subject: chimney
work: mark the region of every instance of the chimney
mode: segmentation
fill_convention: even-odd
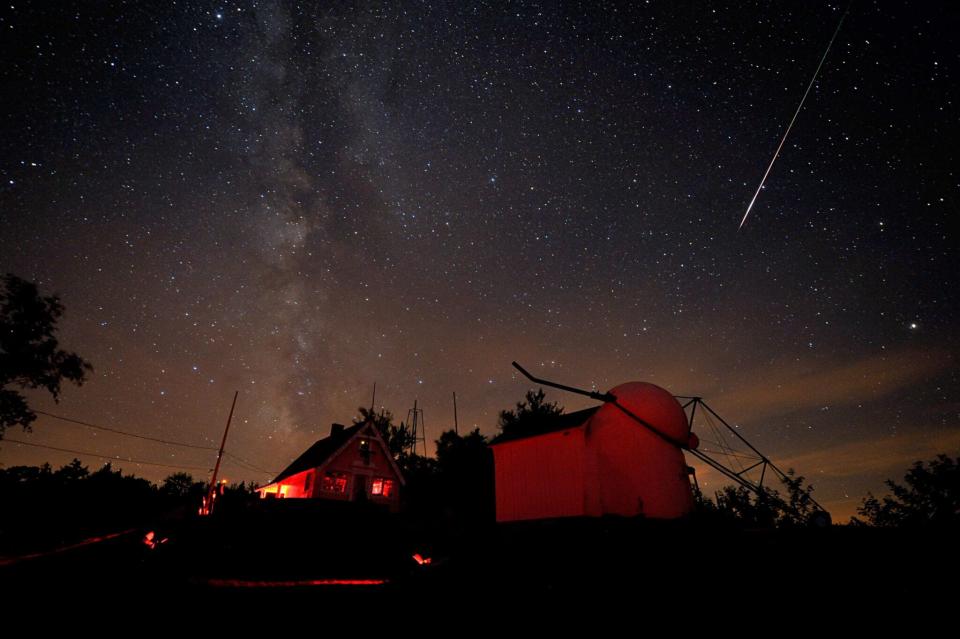
[[[342,434],[345,428],[344,424],[332,423],[330,431],[330,436],[336,436]]]

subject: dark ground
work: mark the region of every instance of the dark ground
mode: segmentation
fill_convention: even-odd
[[[954,616],[960,559],[955,533],[873,529],[838,526],[826,529],[750,531],[716,527],[695,522],[659,522],[616,519],[572,520],[505,525],[428,525],[377,511],[314,510],[278,503],[273,506],[159,524],[155,532],[169,540],[152,550],[142,543],[144,529],[114,539],[55,554],[13,562],[0,568],[7,610],[17,610],[16,603],[53,605],[95,600],[101,613],[121,602],[177,616],[206,603],[233,611],[310,608],[311,614],[357,610],[417,610],[428,617],[439,611],[479,615],[481,611],[508,611],[512,614],[583,613],[604,609],[625,620],[667,610],[743,619],[761,613],[780,619],[826,615],[891,615],[927,619]],[[345,585],[266,587],[262,584],[317,579],[384,579],[386,584],[374,586]],[[432,558],[432,564],[420,565],[412,559],[414,552]]]

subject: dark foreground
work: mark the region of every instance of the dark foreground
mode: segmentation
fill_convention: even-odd
[[[94,615],[140,607],[169,616],[194,614],[198,610],[272,610],[326,612],[410,610],[429,617],[439,611],[469,615],[483,611],[510,610],[510,614],[583,616],[601,611],[608,619],[625,621],[654,613],[722,615],[742,619],[760,614],[784,619],[882,611],[886,615],[921,619],[952,618],[957,599],[960,558],[955,533],[898,531],[840,527],[818,530],[742,531],[691,522],[655,522],[617,519],[560,521],[507,525],[428,525],[378,512],[269,508],[157,525],[155,540],[168,539],[151,549],[143,541],[146,528],[69,550],[8,563],[0,568],[6,610],[16,612],[21,606],[87,604]]]

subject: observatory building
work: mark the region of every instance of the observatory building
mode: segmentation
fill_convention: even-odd
[[[682,407],[668,391],[650,383],[633,382],[619,385],[611,391],[617,402],[561,416],[547,427],[532,433],[527,432],[500,436],[491,443],[495,465],[496,519],[501,522],[566,517],[614,515],[672,519],[689,514],[693,508],[693,493],[682,448],[696,448],[697,441]]]

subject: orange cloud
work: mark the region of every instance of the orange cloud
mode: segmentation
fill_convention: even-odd
[[[748,382],[742,382],[732,390],[723,394],[724,413],[748,416],[752,419],[787,414],[802,410],[830,405],[835,406],[872,401],[928,379],[953,365],[953,356],[947,352],[926,350],[922,351],[903,351],[850,362],[836,362],[833,367],[814,370],[785,367],[770,367],[762,372],[751,371]]]
[[[960,450],[960,429],[937,432],[926,432],[906,433],[864,441],[846,443],[823,450],[808,451],[783,460],[778,467],[803,469],[803,474],[820,478],[844,478],[885,473],[886,477],[899,481],[913,462],[930,460],[940,453],[949,453]]]

